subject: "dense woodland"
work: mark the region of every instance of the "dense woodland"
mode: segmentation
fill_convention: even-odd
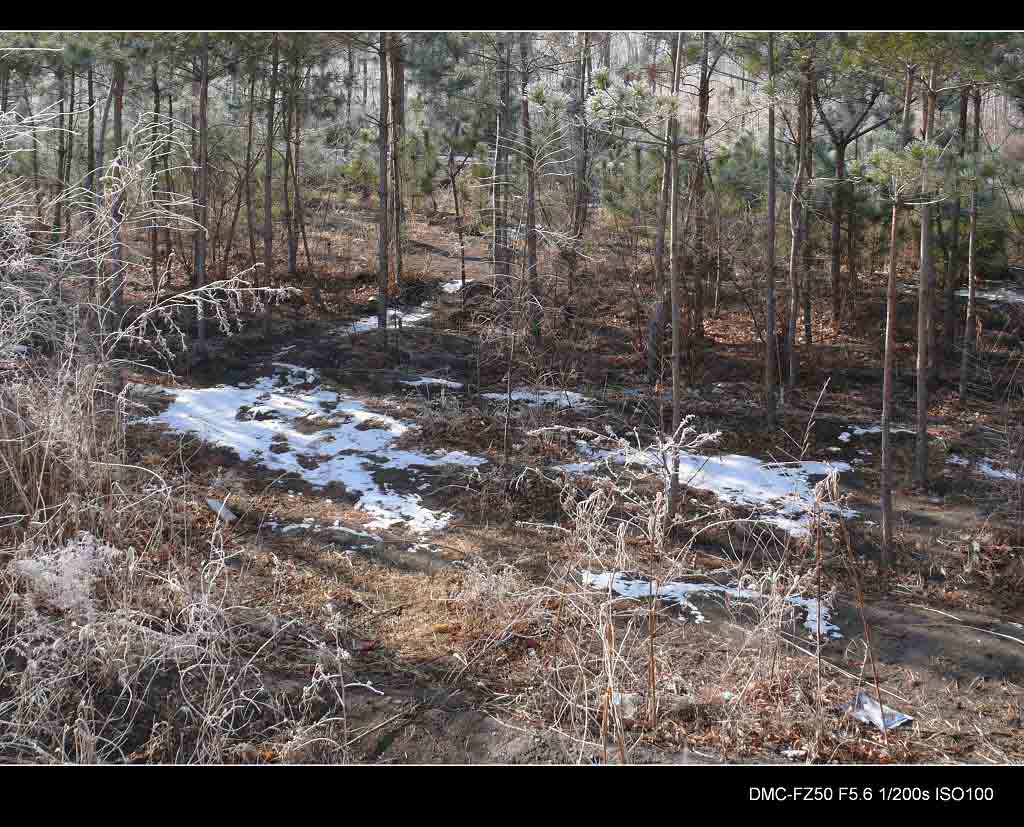
[[[1015,762],[1021,759],[1024,664],[1024,38],[1020,33],[670,32],[3,32],[0,52],[0,762],[154,762]]]

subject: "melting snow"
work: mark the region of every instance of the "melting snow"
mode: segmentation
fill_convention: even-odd
[[[844,443],[849,442],[852,436],[862,436],[868,434],[880,434],[882,430],[880,425],[875,425],[865,428],[848,425],[849,431],[845,431],[839,434],[838,439]],[[890,434],[897,433],[903,433],[916,434],[915,430],[910,427],[890,425]]]
[[[539,392],[521,388],[511,392],[511,400],[515,402],[524,402],[530,405],[553,405],[560,408],[575,407],[584,407],[594,400],[575,392],[563,390]],[[508,398],[508,393],[486,393],[480,395],[486,399],[501,402]]]
[[[1011,470],[998,468],[993,465],[993,460],[984,458],[974,461],[973,466],[975,471],[987,477],[995,479],[1005,479],[1016,480],[1020,477]],[[973,464],[970,460],[953,453],[947,459],[947,464],[962,466],[969,466]]]
[[[404,522],[409,531],[420,532],[444,528],[452,514],[427,509],[418,494],[399,492],[373,478],[376,470],[452,465],[477,466],[487,461],[459,451],[431,455],[395,448],[391,443],[413,427],[393,418],[367,409],[361,401],[316,387],[308,390],[304,385],[314,384],[318,378],[316,371],[278,363],[280,384],[275,384],[275,377],[264,377],[250,385],[174,390],[174,402],[161,414],[145,421],[162,423],[179,432],[193,432],[212,443],[235,450],[242,461],[252,460],[271,470],[295,473],[314,486],[322,487],[336,481],[360,497],[356,506],[373,516],[369,528],[381,528]],[[257,409],[272,416],[252,419],[252,411]]]
[[[985,290],[975,290],[976,299],[981,300],[995,302],[1002,302],[1016,304],[1024,303],[1024,293],[1019,288],[1015,289],[1011,287],[999,287],[995,289]],[[968,297],[968,289],[962,289],[957,291],[957,295],[961,297]]]
[[[456,390],[460,389],[464,386],[460,383],[440,378],[430,377],[422,377],[415,380],[403,380],[401,384],[409,386],[426,386],[437,385]]]
[[[461,279],[444,283],[441,286],[441,290],[446,293],[451,294],[459,292],[462,287]]]
[[[729,587],[708,583],[690,583],[677,582],[660,585],[656,592],[660,598],[677,603],[692,614],[696,623],[707,622],[703,615],[690,603],[688,598],[695,595],[720,594],[743,600],[756,600],[765,597],[759,592],[734,586]],[[582,572],[583,584],[597,590],[610,590],[621,596],[633,598],[650,597],[652,592],[650,581],[642,578],[630,578],[621,572],[595,574],[586,570]],[[796,595],[787,598],[786,602],[807,612],[804,627],[813,635],[820,629],[820,635],[835,639],[842,637],[839,627],[830,622],[830,609],[815,599]]]
[[[808,534],[815,503],[813,487],[809,478],[813,476],[827,476],[832,470],[847,471],[852,467],[844,462],[817,462],[767,463],[753,457],[738,455],[705,456],[681,451],[679,458],[679,479],[684,486],[712,492],[723,502],[755,509],[762,521],[778,526],[796,537]],[[598,459],[594,462],[558,466],[569,473],[591,473],[605,462],[622,465],[647,466],[653,471],[661,467],[660,459],[653,451],[592,449],[583,442],[578,447]],[[822,503],[823,511],[839,513],[841,508],[831,503]],[[841,511],[846,518],[856,516],[856,512],[846,509]]]
[[[431,310],[423,308],[417,308],[406,311],[394,309],[389,311],[389,326],[396,327],[399,321],[404,325],[410,325],[418,323],[430,317]],[[353,334],[357,334],[378,329],[378,318],[375,314],[355,321],[346,325],[346,330]]]

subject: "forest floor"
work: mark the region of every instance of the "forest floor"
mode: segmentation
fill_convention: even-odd
[[[881,276],[864,276],[856,314],[840,333],[818,323],[815,344],[801,348],[801,384],[785,398],[778,430],[765,431],[760,400],[761,360],[742,295],[728,287],[717,318],[709,312],[685,407],[699,430],[722,435],[696,453],[683,508],[702,528],[687,527],[662,556],[635,539],[602,557],[566,513],[566,504],[583,502],[624,469],[622,447],[605,454],[577,442],[581,428],[649,443],[671,414],[666,392],[645,383],[637,298],[612,277],[578,276],[571,319],[553,310],[544,320],[548,343],[542,353],[511,356],[496,345],[501,311],[489,288],[483,240],[470,239],[465,292],[450,225],[414,221],[403,261],[407,277],[386,348],[376,330],[371,252],[340,232],[331,238],[334,250],[349,249],[344,278],[321,278],[321,308],[299,301],[276,312],[270,338],[257,328],[213,343],[214,357],[161,389],[140,375],[133,393],[151,409],[132,429],[132,449],[139,464],[184,478],[192,533],[215,536],[234,595],[284,629],[264,654],[275,691],[300,695],[326,648],[340,653],[349,687],[343,705],[352,760],[386,762],[723,762],[774,761],[895,762],[1018,762],[1024,757],[1024,557],[1007,507],[1019,483],[1000,467],[982,417],[950,401],[953,375],[940,372],[930,427],[932,486],[919,492],[908,481],[915,436],[897,429],[897,559],[886,578],[877,572],[880,378],[877,341],[883,304]],[[855,720],[841,708],[862,690],[874,697],[878,685],[886,705],[913,719],[888,731]],[[565,670],[600,678],[604,609],[618,660],[603,679],[608,694],[573,694]],[[912,429],[914,381],[904,373],[897,390],[895,423]],[[813,486],[835,468],[839,485],[823,509],[830,528],[815,542],[822,494]],[[690,598],[650,600],[648,578],[695,589]],[[771,619],[744,590],[787,594]],[[632,480],[641,500],[654,497],[654,476],[638,472]],[[910,353],[913,296],[907,295],[906,329],[897,336]],[[261,744],[252,761],[280,761],[273,744]],[[603,608],[581,608],[598,585],[606,592]],[[826,635],[815,635],[814,611],[819,608]],[[653,723],[647,710],[652,686],[658,701]],[[765,580],[784,569],[792,583]]]

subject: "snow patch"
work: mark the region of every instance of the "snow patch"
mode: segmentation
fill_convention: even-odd
[[[809,478],[816,476],[826,476],[834,470],[842,472],[852,469],[846,462],[815,462],[767,463],[753,457],[738,455],[705,456],[681,451],[679,455],[679,481],[685,486],[714,493],[724,503],[754,509],[761,521],[778,526],[796,537],[808,535],[815,506],[813,486]],[[584,443],[578,443],[578,449],[598,458],[594,462],[563,465],[557,467],[569,473],[589,474],[605,463],[646,467],[653,473],[661,468],[661,461],[653,450],[626,449],[612,450],[594,449]],[[855,517],[857,512],[824,502],[821,510],[831,513],[841,513],[846,517]]]
[[[425,320],[431,316],[431,310],[423,308],[415,308],[406,311],[395,309],[389,311],[388,318],[389,327],[396,327],[400,321],[403,326],[416,324]],[[377,315],[371,315],[347,324],[345,330],[353,335],[379,329]]]
[[[947,459],[947,464],[962,466],[973,466],[975,472],[987,477],[994,479],[1002,479],[1019,480],[1021,476],[1010,470],[996,467],[993,460],[986,458],[975,460],[972,464],[972,461],[956,454],[952,454]]]
[[[552,405],[559,408],[584,407],[595,400],[575,392],[563,390],[540,392],[521,388],[513,391],[510,396],[512,402],[524,402],[529,405]],[[486,393],[480,395],[486,399],[501,402],[509,398],[509,393]]]
[[[368,409],[360,400],[320,388],[317,371],[277,362],[281,372],[275,377],[264,377],[247,386],[221,386],[209,388],[188,388],[171,391],[175,401],[161,414],[142,421],[164,424],[174,431],[195,433],[210,443],[235,450],[242,461],[253,461],[271,470],[296,474],[318,489],[336,481],[361,497],[356,506],[373,516],[370,528],[388,527],[400,522],[416,533],[443,528],[453,515],[428,509],[418,494],[398,492],[374,479],[374,471],[450,465],[479,466],[488,460],[459,451],[431,455],[392,447],[395,440],[416,426]],[[261,419],[237,418],[242,408],[259,409],[272,415]]]
[[[759,592],[734,586],[723,586],[711,583],[691,583],[676,582],[659,585],[656,593],[659,598],[676,603],[691,613],[695,623],[706,623],[706,619],[689,601],[689,597],[712,594],[722,594],[735,599],[753,601],[765,597]],[[582,573],[582,583],[596,590],[610,590],[619,596],[633,598],[643,598],[652,596],[651,581],[641,578],[630,578],[621,572],[595,574],[584,569]],[[834,639],[842,638],[841,629],[830,622],[830,609],[815,599],[795,595],[787,598],[786,602],[805,611],[806,617],[803,626],[813,635],[818,634]]]
[[[459,390],[463,387],[462,383],[435,377],[422,377],[415,380],[402,380],[401,384],[414,387],[425,386],[441,386],[455,390]]]

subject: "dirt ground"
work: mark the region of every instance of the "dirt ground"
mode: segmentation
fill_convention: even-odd
[[[649,613],[660,629],[651,646],[661,701],[656,725],[626,717],[621,736],[580,735],[545,699],[565,654],[553,631],[524,609],[488,603],[472,584],[514,577],[517,595],[551,589],[573,559],[557,485],[528,469],[550,468],[572,455],[570,442],[528,438],[531,428],[555,424],[653,432],[671,415],[664,390],[646,385],[636,306],[596,274],[580,274],[571,324],[553,315],[544,324],[565,333],[537,363],[509,361],[485,338],[499,312],[487,283],[485,241],[472,238],[466,263],[470,290],[447,293],[440,287],[461,276],[450,225],[420,221],[403,259],[408,279],[394,300],[405,309],[431,302],[431,319],[393,331],[386,349],[375,332],[346,333],[345,321],[375,314],[373,277],[350,260],[336,265],[347,277],[320,275],[322,306],[298,301],[277,311],[269,340],[255,330],[213,342],[213,357],[181,374],[181,385],[203,388],[271,375],[276,358],[317,370],[324,384],[420,426],[407,440],[422,450],[461,450],[489,460],[480,470],[434,469],[428,478],[398,473],[380,479],[398,491],[423,490],[423,503],[455,515],[447,528],[426,538],[389,528],[369,543],[351,531],[366,531],[367,519],[345,487],[316,487],[190,437],[139,424],[132,431],[140,463],[181,472],[194,499],[193,532],[213,531],[217,517],[202,505],[206,496],[227,496],[238,521],[221,527],[235,589],[247,604],[305,631],[275,641],[271,671],[281,691],[299,691],[316,659],[302,639],[335,640],[351,654],[349,668],[357,677],[344,702],[353,760],[392,763],[745,762],[749,761],[1018,762],[1024,753],[1024,554],[1005,515],[1006,486],[945,462],[953,450],[985,455],[965,412],[955,408],[940,375],[932,425],[933,486],[917,492],[908,481],[914,435],[897,433],[898,558],[887,577],[877,572],[879,434],[841,439],[852,427],[878,424],[881,383],[868,319],[857,318],[842,335],[823,328],[816,344],[800,354],[806,369],[797,392],[787,395],[778,432],[764,431],[759,400],[760,364],[741,302],[727,292],[720,317],[707,319],[700,383],[688,392],[687,409],[702,428],[723,432],[716,450],[774,459],[842,460],[854,466],[840,477],[840,494],[858,516],[848,522],[848,542],[830,534],[820,547],[792,544],[791,562],[809,578],[819,554],[818,589],[834,595],[833,619],[844,637],[819,643],[794,632],[768,636],[736,606],[700,603],[709,623],[696,625],[669,604],[631,599],[613,601],[614,627],[628,638]],[[570,389],[597,400],[586,410],[535,413],[525,408],[506,421],[504,404],[479,398],[478,393],[503,393],[510,363],[516,385]],[[754,560],[743,551],[747,536],[719,532],[692,547],[691,575],[730,578]],[[878,684],[887,705],[913,716],[913,722],[889,733],[854,721],[840,709],[859,689],[873,693]],[[900,382],[894,422],[913,422],[913,381]],[[867,276],[861,313],[880,312],[880,278]],[[402,385],[424,374],[463,384],[458,392]],[[343,238],[334,240],[334,250],[359,248]],[[271,748],[251,760],[277,761]],[[158,412],[169,398],[148,400]],[[715,499],[694,491],[703,506]]]

